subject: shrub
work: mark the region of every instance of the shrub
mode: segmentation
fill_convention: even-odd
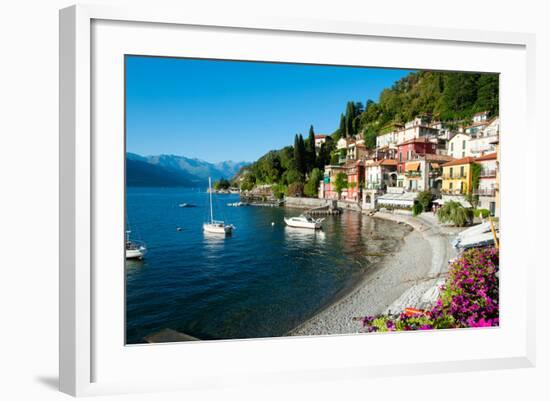
[[[428,211],[431,203],[433,199],[433,194],[429,191],[421,191],[423,192],[419,192],[416,198],[416,201],[422,206],[423,210],[424,211]]]
[[[306,196],[312,197],[316,197],[318,193],[318,188],[320,180],[323,179],[323,173],[318,168],[314,168],[311,172],[308,180],[304,187],[304,192]]]
[[[388,315],[368,316],[360,319],[366,332],[440,329],[495,326],[499,326],[499,282],[498,278],[499,262],[499,254],[495,248],[482,248],[465,251],[462,257],[452,262],[449,268],[449,274],[441,290],[436,304],[431,310]]]
[[[490,212],[488,209],[484,209],[483,208],[479,209],[475,209],[474,212],[473,211],[475,217],[487,218],[490,216]]]
[[[417,216],[423,212],[424,210],[424,206],[421,204],[417,202],[415,202],[412,208],[412,210],[413,216]]]
[[[281,184],[275,184],[272,186],[273,196],[278,199],[282,199],[286,193],[287,189],[285,185]]]
[[[287,191],[289,196],[303,196],[303,192],[304,186],[302,182],[294,182],[288,186],[288,190]]]
[[[437,212],[438,219],[442,223],[451,223],[457,226],[461,227],[466,225],[470,223],[473,219],[473,214],[472,209],[463,207],[459,202],[449,201],[444,204]]]

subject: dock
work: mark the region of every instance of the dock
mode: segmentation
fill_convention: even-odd
[[[306,214],[313,216],[318,216],[339,215],[343,212],[342,208],[336,207],[332,205],[327,205],[325,206],[321,206],[313,208],[310,209],[306,211]]]

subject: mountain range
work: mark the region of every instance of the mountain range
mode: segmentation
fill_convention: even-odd
[[[244,166],[248,165],[248,162],[241,162],[225,161],[217,163],[211,163],[198,159],[175,155],[167,155],[143,156],[133,153],[126,152],[126,182],[128,186],[177,186],[194,187],[206,185],[209,176],[214,180],[222,178],[230,179]]]

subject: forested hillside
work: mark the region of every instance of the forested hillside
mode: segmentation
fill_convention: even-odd
[[[349,101],[345,107],[345,111],[340,116],[338,128],[327,138],[327,142],[316,153],[314,143],[314,129],[312,125],[306,140],[300,133],[294,136],[294,145],[271,151],[249,166],[243,168],[235,178],[243,178],[242,189],[250,189],[259,184],[275,184],[276,193],[303,191],[307,196],[315,196],[317,183],[326,164],[334,163],[338,158],[334,151],[336,142],[341,137],[351,137],[361,133],[368,148],[375,148],[376,136],[392,130],[392,123],[404,123],[422,114],[431,114],[433,118],[453,125],[467,124],[476,112],[488,111],[493,115],[498,114],[499,79],[497,74],[457,73],[423,71],[412,73],[394,83],[392,87],[382,91],[378,101],[368,100],[364,103],[357,101]]]

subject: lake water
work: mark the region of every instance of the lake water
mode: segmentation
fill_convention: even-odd
[[[300,210],[286,208],[248,207],[228,207],[227,203],[239,201],[238,195],[214,195],[215,217],[237,226],[232,236],[226,238],[204,234],[201,227],[208,215],[208,195],[204,189],[160,188],[145,188],[129,187],[127,191],[127,218],[133,239],[145,241],[149,250],[144,261],[126,261],[126,294],[127,344],[142,343],[145,336],[169,328],[206,340],[281,336],[312,316],[358,282],[379,258],[376,254],[393,252],[408,228],[394,223],[347,211],[343,215],[326,217],[322,231],[295,229],[285,226],[283,217],[300,215]],[[196,204],[191,208],[179,208],[181,202]]]

